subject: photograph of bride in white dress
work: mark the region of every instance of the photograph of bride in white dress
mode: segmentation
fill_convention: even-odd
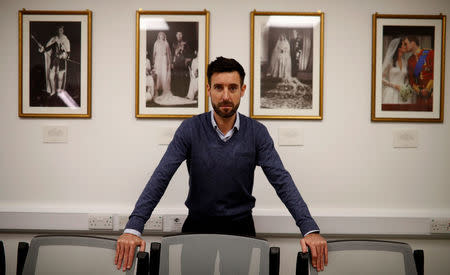
[[[261,50],[261,82],[260,107],[270,109],[312,109],[312,98],[313,56],[313,28],[292,28],[270,27],[263,40],[265,50]]]
[[[383,31],[383,52],[382,75],[382,85],[381,106],[383,111],[432,111],[433,86],[434,44],[434,27],[400,26],[384,26]]]
[[[146,103],[146,107],[180,107],[185,108],[187,107],[198,108],[198,61],[197,57],[198,49],[198,22],[166,22],[169,29],[153,30],[147,30],[146,41],[147,54],[145,63],[146,69],[146,91],[145,95]]]

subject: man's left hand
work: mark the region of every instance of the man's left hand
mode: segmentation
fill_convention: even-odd
[[[301,238],[300,243],[302,248],[302,252],[304,253],[308,252],[307,246],[309,247],[311,252],[312,260],[312,266],[318,271],[323,271],[325,266],[328,264],[328,253],[327,242],[320,234],[316,233],[310,233],[302,239]]]

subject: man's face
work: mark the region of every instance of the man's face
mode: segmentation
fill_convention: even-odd
[[[183,34],[181,32],[177,32],[176,37],[178,41],[182,41]]]
[[[236,71],[231,72],[215,73],[211,76],[211,84],[207,86],[208,95],[210,96],[213,108],[216,114],[224,118],[228,118],[234,115],[238,109],[240,102],[240,98],[245,94],[246,85],[241,86],[239,73]]]
[[[411,52],[413,47],[413,42],[409,41],[408,38],[405,38],[404,41],[406,47],[406,51],[409,52]]]

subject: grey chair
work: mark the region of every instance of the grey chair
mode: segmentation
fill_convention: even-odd
[[[132,268],[125,273],[117,269],[113,263],[117,241],[114,239],[86,236],[66,236],[44,235],[35,237],[31,240],[28,251],[25,251],[26,243],[19,244],[18,261],[18,274],[24,274],[28,275],[35,274],[125,274],[130,275],[134,274],[136,264],[133,263]],[[136,274],[148,274],[148,268],[149,258],[147,252],[139,252],[137,256],[138,260]],[[23,266],[19,266],[19,258],[25,258]]]
[[[278,247],[270,247],[267,241],[261,239],[246,237],[229,235],[213,234],[183,234],[172,236],[164,237],[160,243],[151,243],[150,254],[150,275],[187,274],[192,274],[211,275],[220,273],[221,275],[234,274],[268,274],[272,275],[279,274],[280,255],[280,251]]]
[[[337,241],[328,241],[328,265],[320,275],[335,274],[346,274],[350,275],[355,274],[388,274],[423,275],[424,269],[424,257],[423,250],[417,250],[413,252],[410,246],[405,243],[384,241],[366,240],[341,240]],[[298,252],[296,275],[316,275],[319,273],[312,267],[309,253]]]

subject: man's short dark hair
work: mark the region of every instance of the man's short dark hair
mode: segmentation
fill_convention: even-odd
[[[240,77],[240,82],[241,86],[243,85],[245,76],[245,72],[241,64],[234,59],[230,58],[226,58],[221,56],[219,57],[218,57],[208,65],[207,72],[208,84],[211,85],[211,78],[214,73],[233,72],[237,71]]]
[[[419,44],[419,40],[417,36],[411,35],[406,36],[406,38],[411,42],[415,42],[417,46],[421,45]]]

